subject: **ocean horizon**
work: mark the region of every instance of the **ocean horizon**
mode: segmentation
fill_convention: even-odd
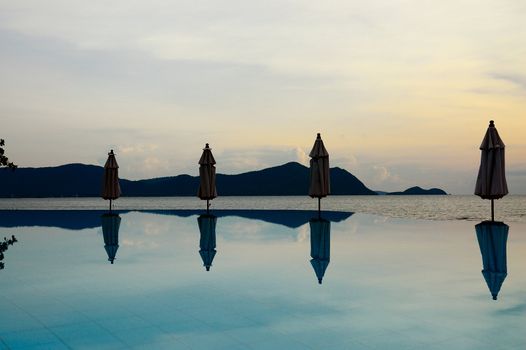
[[[478,221],[490,219],[490,202],[473,195],[449,195],[445,196],[427,195],[417,195],[413,196],[329,196],[321,200],[322,211],[342,211],[377,215],[385,217],[443,221],[458,220]],[[306,196],[222,196],[211,201],[211,210],[226,210],[230,209],[245,210],[317,210],[317,201]],[[72,197],[68,198],[0,198],[0,210],[106,210],[109,202],[97,197]],[[113,210],[164,210],[187,209],[195,210],[206,209],[206,202],[194,197],[122,197],[113,202]],[[509,195],[495,202],[496,220],[507,222],[526,222],[526,195]]]

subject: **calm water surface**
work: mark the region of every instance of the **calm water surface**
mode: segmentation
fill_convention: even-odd
[[[241,349],[525,349],[526,342],[526,224],[509,221],[509,233],[499,229],[477,235],[474,221],[433,221],[398,219],[346,212],[323,213],[325,221],[311,220],[317,216],[311,211],[260,211],[216,210],[212,219],[195,210],[123,211],[113,218],[95,210],[49,211],[0,211],[0,234],[10,237],[13,233],[18,240],[4,252],[4,269],[0,271],[0,348],[17,349],[33,348],[64,349],[102,348]],[[492,292],[498,291],[497,300],[492,300]]]
[[[477,221],[484,220],[490,217],[490,202],[475,196],[464,196],[451,195],[447,196],[330,196],[322,200],[322,207],[326,210],[365,213],[397,218],[409,218],[433,220],[464,220]],[[278,210],[289,209],[311,210],[317,208],[317,201],[306,196],[285,196],[283,197],[219,197],[211,202],[214,209],[274,209]],[[44,210],[55,209],[106,209],[109,203],[98,198],[46,198],[44,199],[0,199],[0,209],[40,209]],[[145,198],[123,197],[114,202],[115,208],[126,210],[153,209],[199,209],[204,208],[203,201],[192,197],[163,197]],[[514,195],[509,195],[495,202],[496,214],[496,219],[508,222],[526,222],[526,196]]]

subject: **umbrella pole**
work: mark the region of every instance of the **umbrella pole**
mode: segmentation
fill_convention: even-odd
[[[207,207],[207,214],[209,214],[209,205],[210,207],[209,203],[209,199],[207,199],[207,205],[206,203]]]
[[[491,199],[491,219],[493,223],[494,220],[494,199]]]
[[[110,198],[109,207],[109,211],[111,214],[112,206],[112,201]]]
[[[321,216],[321,197],[318,197],[318,215],[320,219]]]

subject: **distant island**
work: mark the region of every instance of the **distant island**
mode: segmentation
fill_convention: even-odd
[[[437,188],[432,188],[427,190],[417,186],[406,189],[405,191],[399,192],[386,192],[383,194],[388,195],[447,195],[447,193],[441,189]]]
[[[76,164],[68,164],[63,166],[35,168],[19,168],[15,171],[0,171],[0,198],[35,198],[58,197],[96,197],[100,196],[103,167],[94,165]],[[274,196],[307,195],[308,191],[310,171],[308,167],[296,162],[290,162],[282,165],[235,175],[217,174],[217,187],[219,196]],[[176,176],[139,180],[120,179],[123,196],[131,197],[196,196],[199,180],[199,176],[180,175]],[[331,171],[331,195],[377,195],[378,193],[366,187],[363,182],[347,171],[335,166]],[[390,195],[408,195],[447,194],[439,189],[425,190],[419,187],[412,187],[403,192],[384,193]]]

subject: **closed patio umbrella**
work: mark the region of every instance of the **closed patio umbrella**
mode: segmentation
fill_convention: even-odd
[[[199,166],[200,183],[198,191],[198,197],[203,200],[207,200],[207,214],[209,211],[209,201],[217,197],[216,184],[216,172],[215,165],[216,163],[208,143],[206,144],[199,162],[200,168]]]
[[[108,158],[105,164],[104,168],[104,172],[102,194],[102,198],[106,200],[110,200],[109,208],[111,213],[112,205],[112,201],[120,197],[121,193],[118,174],[118,166],[113,149],[108,154]]]
[[[200,233],[200,249],[199,253],[202,259],[204,265],[207,271],[209,271],[216,253],[216,226],[217,218],[216,216],[205,214],[207,215],[200,215],[197,220]]]
[[[108,259],[113,265],[116,255],[117,251],[119,247],[118,240],[119,242],[119,231],[121,220],[120,215],[111,213],[109,214],[103,214],[101,217],[103,236],[105,245],[105,249],[108,255]]]
[[[475,226],[477,237],[482,258],[483,266],[482,273],[494,300],[497,300],[498,294],[507,275],[507,258],[506,254],[509,226],[502,222],[488,221],[483,221]]]
[[[494,200],[501,198],[508,194],[508,189],[505,174],[505,146],[496,129],[493,120],[491,120],[480,148],[481,152],[481,160],[474,193],[482,198],[491,200],[491,213],[492,221],[494,221]]]
[[[318,218],[316,219],[311,219],[309,222],[310,227],[311,259],[310,261],[318,279],[319,284],[322,284],[322,280],[330,261],[330,222],[324,219]]]
[[[321,198],[326,197],[330,192],[330,180],[329,159],[329,155],[322,141],[320,133],[318,133],[317,137],[309,156],[311,157],[310,164],[310,179],[309,196],[313,198],[318,198],[318,212],[320,215],[321,207]]]

